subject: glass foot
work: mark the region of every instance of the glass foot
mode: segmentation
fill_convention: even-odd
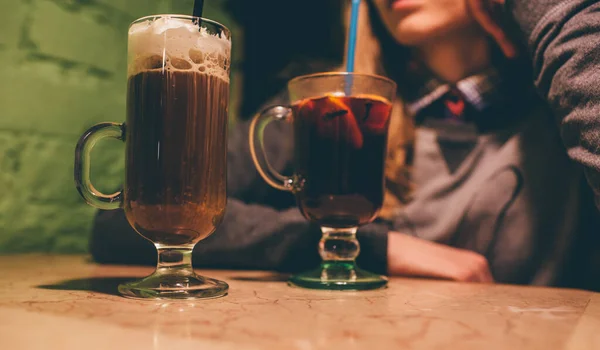
[[[125,297],[139,299],[207,299],[221,297],[227,295],[229,287],[225,282],[205,277],[192,273],[179,274],[155,272],[151,275],[141,280],[122,284],[118,286],[118,291]]]
[[[358,268],[355,263],[341,262],[323,262],[319,268],[292,276],[289,281],[290,285],[306,288],[328,290],[367,290],[381,288],[387,286],[387,278]]]

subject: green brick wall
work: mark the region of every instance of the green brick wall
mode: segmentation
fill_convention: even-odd
[[[126,58],[127,29],[130,22],[138,17],[159,13],[191,13],[192,0],[0,0],[0,113],[0,254],[30,252],[78,253],[87,251],[87,242],[95,210],[84,203],[75,190],[73,183],[73,160],[75,144],[82,132],[95,123],[105,121],[123,121],[125,108]],[[92,155],[92,177],[98,188],[107,192],[116,189],[123,176],[123,145],[116,141],[107,141],[97,146]],[[228,25],[234,31],[234,56],[236,28],[221,8],[220,0],[208,0],[204,15]],[[232,106],[237,104],[232,97]]]

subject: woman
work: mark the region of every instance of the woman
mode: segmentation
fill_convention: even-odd
[[[580,191],[581,172],[567,157],[547,110],[531,91],[529,74],[520,60],[508,60],[477,24],[461,0],[425,0],[418,2],[398,0],[374,0],[362,6],[355,71],[389,76],[398,82],[399,94],[392,119],[386,175],[387,187],[385,204],[378,221],[360,229],[358,235],[362,247],[358,262],[363,268],[392,275],[422,276],[467,281],[555,285],[561,283],[575,233],[582,230],[581,207],[589,204]],[[321,234],[301,216],[289,194],[273,190],[263,182],[254,169],[247,147],[247,124],[242,124],[230,134],[228,187],[229,199],[225,220],[215,233],[196,246],[194,261],[198,266],[296,271],[314,266],[319,262],[316,247]],[[152,263],[155,258],[154,248],[130,228],[122,212],[100,212],[95,224],[91,250],[97,262]],[[273,166],[284,173],[290,173],[291,144],[287,125],[272,126],[265,145]],[[415,190],[410,201],[405,198],[407,159],[413,158],[411,177]],[[413,151],[412,124],[417,130]],[[285,99],[279,98],[270,103],[279,103]]]

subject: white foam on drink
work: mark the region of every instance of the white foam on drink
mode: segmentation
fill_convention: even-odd
[[[204,28],[194,24],[189,20],[164,16],[159,18],[150,18],[146,21],[135,23],[129,28],[129,76],[145,71],[160,70],[194,71],[217,77],[229,82],[231,42],[224,34],[217,35],[211,34]]]

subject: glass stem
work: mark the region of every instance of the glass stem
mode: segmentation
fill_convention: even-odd
[[[340,262],[353,263],[359,253],[360,249],[359,243],[356,237],[357,228],[342,228],[344,229],[335,228],[321,227],[321,228],[323,234],[319,244],[319,252],[321,257],[325,263]]]
[[[194,273],[192,265],[192,256],[193,246],[175,247],[156,245],[158,253],[157,273],[165,273],[183,275],[193,275]]]

